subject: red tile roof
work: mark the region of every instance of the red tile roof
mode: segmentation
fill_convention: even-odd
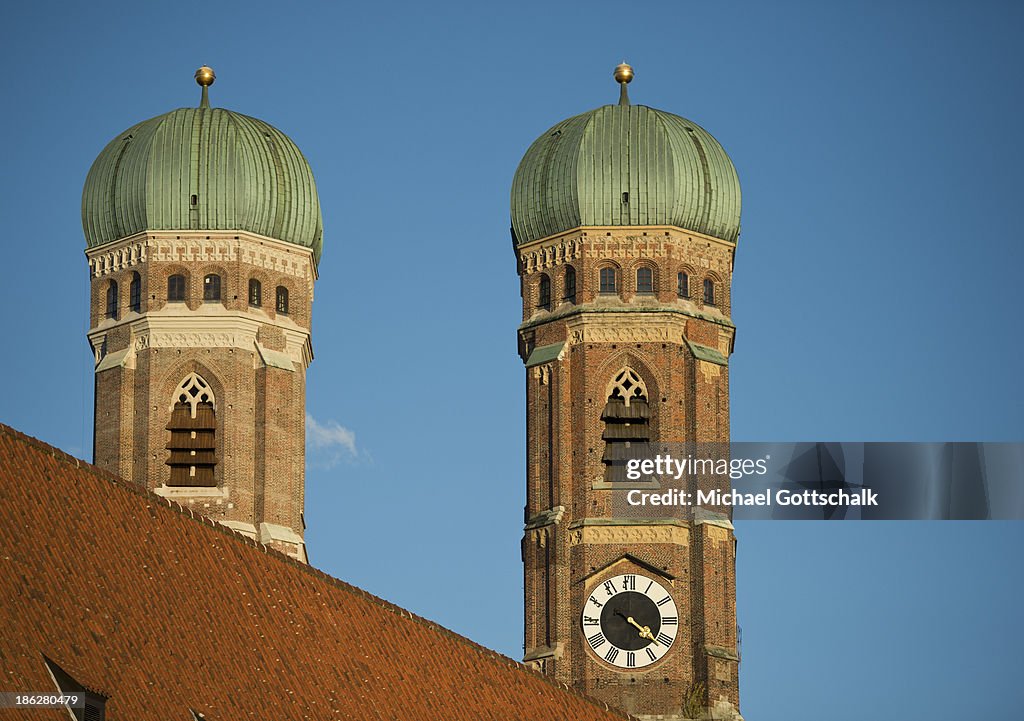
[[[55,691],[43,661],[44,653],[83,685],[108,695],[107,720],[191,721],[190,707],[214,721],[310,719],[521,720],[625,719],[630,718],[414,614],[287,557],[43,443],[0,424],[0,691]],[[0,718],[68,720],[65,709],[0,711]]]

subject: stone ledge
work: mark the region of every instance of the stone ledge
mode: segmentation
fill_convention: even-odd
[[[201,499],[220,500],[224,501],[229,499],[229,489],[225,487],[180,486],[168,486],[165,484],[152,490],[156,495],[173,500],[194,500]]]
[[[564,646],[562,642],[558,642],[553,646],[537,647],[526,653],[523,658],[524,663],[550,658],[560,658],[562,654]]]
[[[565,511],[565,506],[556,506],[556,507],[540,512],[529,519],[525,525],[524,530],[530,530],[545,526],[560,523]]]

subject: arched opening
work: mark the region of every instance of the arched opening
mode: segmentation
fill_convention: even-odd
[[[615,377],[609,387],[608,399],[601,416],[604,426],[602,438],[606,442],[602,461],[605,465],[605,480],[611,483],[627,481],[626,464],[630,459],[646,457],[649,453],[650,431],[650,411],[646,386],[637,373],[629,368],[624,368]]]
[[[681,298],[689,298],[689,277],[687,272],[679,272],[677,278],[677,295]]]
[[[216,452],[216,419],[215,398],[208,382],[196,373],[191,373],[182,382],[175,391],[170,420],[166,428],[170,433],[170,439],[166,447],[170,453],[166,463],[170,468],[169,486],[215,487],[214,469],[217,463]]]
[[[289,312],[289,296],[288,289],[283,286],[277,286],[276,291],[276,312],[286,314]]]

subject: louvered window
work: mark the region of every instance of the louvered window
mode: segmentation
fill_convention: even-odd
[[[104,721],[105,713],[105,703],[109,698],[95,690],[86,689],[84,685],[74,678],[53,661],[44,655],[44,662],[50,675],[61,694],[77,697],[75,703],[67,706],[72,716],[75,721]]]
[[[208,383],[199,375],[192,373],[180,384],[167,428],[170,433],[170,439],[166,447],[170,454],[166,463],[170,468],[170,479],[167,485],[210,487],[215,486],[214,470],[217,463],[216,450],[216,430],[215,399]]]
[[[538,307],[545,309],[549,309],[551,304],[551,284],[549,276],[545,274],[542,274],[540,279],[539,290],[539,296]]]
[[[276,290],[276,312],[286,314],[289,312],[289,296],[287,288],[283,286],[278,286]]]
[[[603,438],[605,445],[602,461],[605,465],[605,481],[614,482],[626,482],[626,464],[628,460],[646,458],[649,453],[650,431],[650,408],[648,403],[646,387],[640,378],[633,370],[626,368],[619,372],[613,381],[608,399],[601,416],[604,426]]]
[[[569,302],[575,303],[576,297],[576,272],[573,266],[566,266],[564,284],[564,299]]]

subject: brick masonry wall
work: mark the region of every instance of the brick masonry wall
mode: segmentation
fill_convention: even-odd
[[[685,341],[713,348],[728,358],[733,336],[730,292],[733,245],[673,228],[588,228],[543,241],[519,252],[524,322],[519,335],[524,362],[533,348],[565,342],[560,359],[527,370],[527,529],[523,541],[527,659],[547,674],[633,714],[680,717],[685,693],[697,682],[705,685],[704,704],[738,708],[736,641],[734,539],[730,528],[683,520],[671,533],[621,520],[611,528],[586,526],[596,519],[612,520],[611,492],[605,488],[601,415],[612,379],[623,366],[634,369],[645,382],[652,414],[650,435],[655,442],[729,441],[728,368],[697,359]],[[650,666],[625,672],[597,658],[588,648],[579,623],[583,605],[595,586],[623,572],[655,577],[670,590],[680,614],[681,628],[669,654]],[[598,293],[600,268],[616,267],[619,291],[613,295]],[[654,294],[637,294],[636,269],[651,267],[655,282]],[[576,269],[577,303],[563,302],[565,269],[570,264]],[[549,308],[538,308],[541,273],[550,277],[552,302]],[[704,304],[702,294],[705,277],[715,284],[715,305]],[[690,297],[677,295],[677,273],[688,273]],[[559,505],[565,507],[559,519],[544,523],[546,514]]]
[[[265,239],[223,234],[214,237],[146,236],[110,244],[126,248],[90,254],[92,277],[90,338],[99,361],[128,352],[124,362],[96,373],[95,463],[102,468],[150,489],[159,489],[169,481],[167,424],[178,386],[193,371],[208,382],[216,400],[217,488],[206,494],[195,490],[175,499],[216,520],[243,523],[256,535],[263,521],[303,534],[305,419],[305,375],[315,268],[308,250]],[[168,276],[186,276],[185,302],[168,301]],[[203,279],[212,273],[221,276],[221,300],[203,300]],[[291,359],[292,371],[265,363],[258,345]],[[107,291],[112,280],[118,284],[118,317],[107,318]],[[130,285],[136,273],[141,283],[141,309],[130,309]],[[249,301],[249,281],[254,277],[261,283],[261,305],[253,308]],[[288,288],[288,313],[277,312],[276,287]]]

